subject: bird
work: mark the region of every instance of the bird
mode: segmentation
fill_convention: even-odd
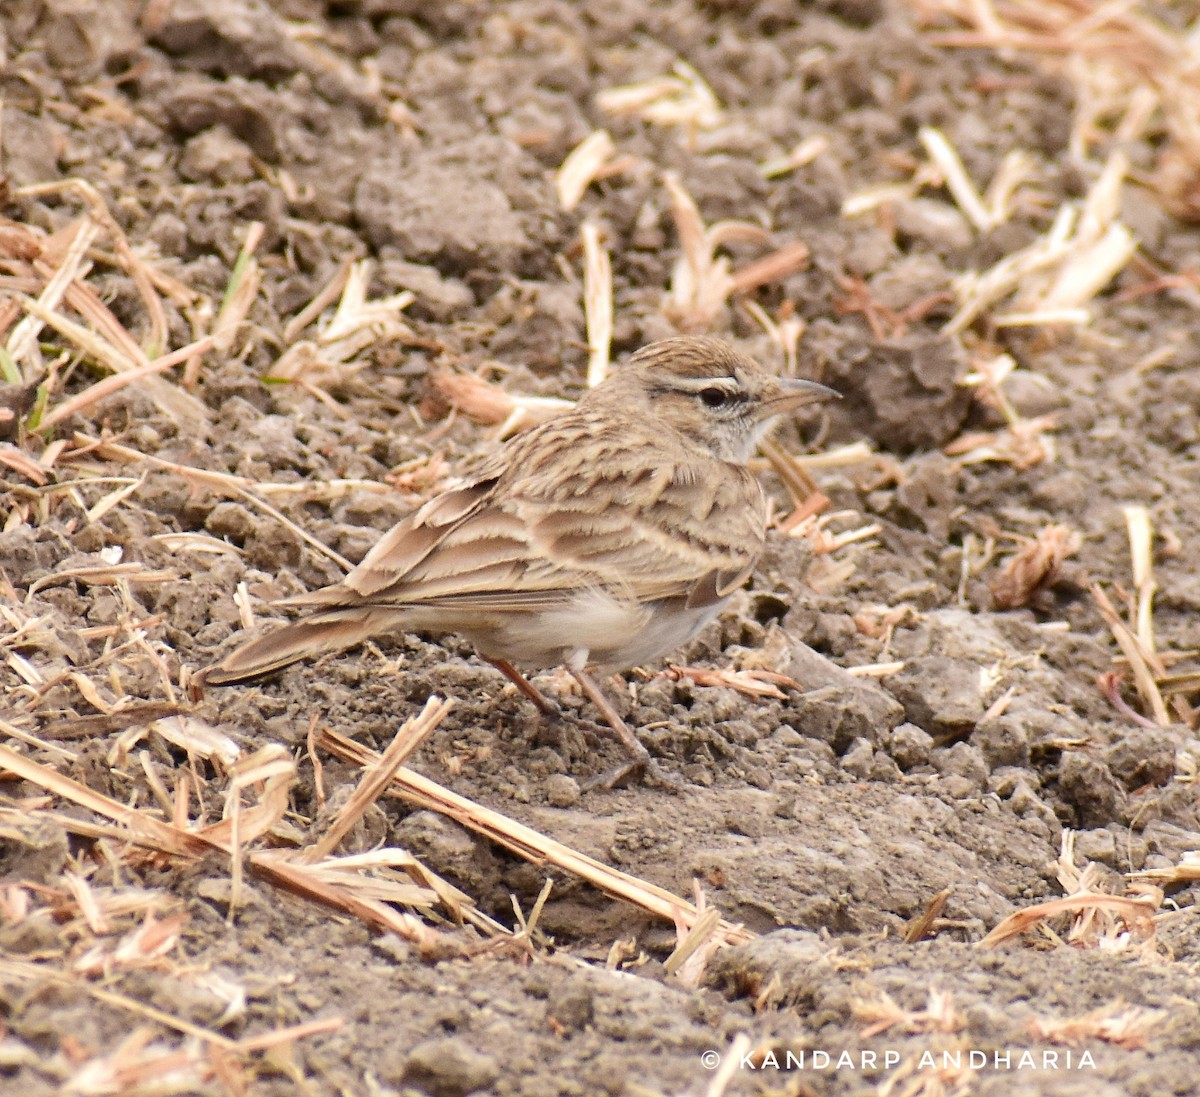
[[[781,417],[840,394],[811,380],[777,377],[728,342],[710,336],[677,336],[647,344],[564,412],[513,438],[483,462],[465,482],[434,497],[382,535],[358,565],[337,583],[281,602],[303,616],[248,641],[200,674],[205,685],[227,685],[255,678],[309,657],[350,647],[382,634],[410,632],[462,636],[544,713],[555,710],[521,672],[563,666],[603,716],[630,758],[603,781],[611,788],[636,772],[673,788],[678,785],[657,765],[593,678],[652,662],[687,643],[747,581],[763,548],[768,514],[763,489],[746,466],[760,441]]]

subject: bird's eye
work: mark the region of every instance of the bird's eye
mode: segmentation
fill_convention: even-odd
[[[714,387],[710,387],[701,390],[699,394],[700,398],[704,405],[710,408],[717,408],[726,405],[730,399],[730,394],[726,391],[720,388]]]

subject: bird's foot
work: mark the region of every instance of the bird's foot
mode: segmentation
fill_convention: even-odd
[[[582,783],[581,788],[586,792],[598,789],[610,790],[621,787],[634,780],[679,794],[684,791],[684,785],[678,778],[668,772],[647,754],[645,757],[632,758],[621,764]]]
[[[585,670],[568,666],[569,671],[579,683],[583,691],[605,718],[613,734],[630,756],[630,760],[584,787],[614,788],[636,774],[640,774],[643,781],[677,792],[683,792],[683,783],[668,773],[650,756],[649,752]]]

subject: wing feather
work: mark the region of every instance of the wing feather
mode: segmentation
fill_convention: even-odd
[[[651,462],[649,475],[645,456],[630,454],[638,444],[663,452],[656,435],[621,440],[619,460],[604,459],[583,423],[568,415],[517,438],[503,462],[493,459],[474,481],[435,498],[389,531],[341,583],[292,600],[287,604],[312,609],[339,607],[444,607],[456,616],[477,611],[514,613],[564,606],[584,588],[608,589],[636,602],[682,597],[693,608],[718,603],[746,580],[761,548],[765,506],[757,481],[741,467],[722,463],[716,475],[709,461],[702,467],[685,457]]]

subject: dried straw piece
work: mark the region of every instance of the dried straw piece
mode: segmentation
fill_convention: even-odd
[[[295,765],[286,749],[272,744],[230,768],[233,776],[224,819],[195,831],[187,823],[186,785],[181,785],[173,823],[165,823],[154,815],[124,805],[0,744],[0,768],[118,824],[112,827],[46,811],[39,816],[80,835],[114,838],[188,860],[216,850],[231,856],[234,876],[233,909],[237,903],[242,864],[258,877],[309,900],[352,915],[380,930],[396,932],[429,955],[455,951],[442,934],[411,915],[397,911],[370,893],[372,884],[364,895],[353,879],[340,878],[326,865],[308,865],[288,862],[285,851],[265,849],[248,852],[245,847],[274,828],[286,812]],[[500,932],[502,928],[466,906],[465,898],[440,881],[431,890],[488,932]],[[261,785],[257,801],[244,809],[241,804],[242,789]],[[426,883],[437,879],[426,873]]]
[[[791,537],[803,537],[807,539],[815,556],[822,558],[846,546],[857,542],[869,545],[873,543],[870,539],[880,533],[882,528],[878,522],[835,532],[830,529],[833,522],[860,517],[857,511],[847,510],[825,514],[808,515],[796,522],[792,521],[793,516],[778,526]]]
[[[1152,547],[1154,532],[1149,510],[1140,504],[1124,508],[1129,539],[1135,594],[1131,610],[1132,628],[1122,621],[1098,586],[1092,588],[1092,592],[1133,674],[1136,687],[1155,724],[1162,726],[1171,722],[1171,717],[1163,696],[1168,696],[1176,719],[1194,727],[1195,712],[1184,696],[1193,690],[1197,675],[1193,673],[1168,674],[1167,664],[1185,656],[1174,653],[1159,654],[1153,628],[1153,600],[1158,587],[1154,577]],[[1130,709],[1120,695],[1120,675],[1116,672],[1098,677],[1097,682],[1107,699],[1120,711],[1138,723],[1144,723],[1144,717]]]
[[[725,221],[706,226],[694,201],[673,172],[665,172],[662,179],[671,197],[671,211],[680,240],[682,254],[674,265],[664,311],[668,318],[683,331],[706,330],[720,313],[735,287],[729,257],[716,255],[716,250],[728,241],[741,240],[762,244],[769,242],[769,234],[758,225],[740,221]]]
[[[28,314],[14,329],[6,346],[6,352],[16,363],[33,356],[29,364],[35,371],[42,364],[37,345],[37,336],[46,321],[45,314],[54,314],[66,293],[68,287],[78,275],[87,251],[99,231],[99,226],[92,218],[84,217],[78,223],[78,228],[57,269],[36,301],[42,313],[26,308]]]
[[[98,943],[73,962],[71,969],[83,975],[109,975],[115,971],[160,966],[157,962],[166,957],[179,943],[182,931],[189,919],[187,912],[179,912],[164,919],[157,919],[152,910],[147,910],[142,921],[111,946]],[[97,934],[108,930],[95,930]]]
[[[811,163],[826,152],[830,146],[829,139],[821,134],[814,134],[795,145],[786,156],[765,162],[760,168],[765,178],[771,179],[793,172]]]
[[[344,1024],[340,1017],[323,1018],[236,1041],[224,1035],[117,992],[28,961],[0,960],[0,975],[38,985],[50,983],[64,990],[75,990],[108,1007],[190,1038],[184,1047],[175,1051],[152,1039],[153,1033],[145,1027],[136,1028],[111,1055],[87,1059],[64,1084],[60,1092],[78,1097],[108,1097],[113,1094],[174,1094],[208,1092],[213,1078],[221,1078],[228,1093],[247,1093],[246,1079],[233,1069],[236,1060],[319,1034],[335,1031]]]
[[[1073,831],[1064,831],[1057,875],[1067,895],[1063,898],[1040,903],[1010,915],[995,927],[980,943],[980,947],[992,948],[1037,926],[1049,935],[1056,943],[1093,948],[1102,946],[1115,949],[1138,945],[1145,949],[1154,948],[1155,931],[1154,916],[1164,900],[1162,890],[1145,885],[1132,885],[1125,896],[1115,896],[1101,890],[1101,876],[1096,865],[1089,863],[1081,869],[1075,865]],[[1064,941],[1046,925],[1047,920],[1062,914],[1072,914],[1072,921]]]
[[[340,287],[337,307],[331,317],[318,327],[316,337],[292,343],[269,370],[264,380],[294,382],[339,414],[349,414],[325,390],[331,386],[343,383],[368,365],[361,353],[370,347],[391,341],[412,343],[416,337],[401,315],[415,298],[411,292],[405,291],[384,298],[368,299],[367,295],[374,266],[368,259],[354,264],[317,295],[287,329],[297,335],[299,318],[312,316],[319,301],[323,309],[334,295],[334,287]]]
[[[413,771],[402,767],[393,779],[391,793],[419,806],[440,812],[467,828],[492,840],[535,864],[549,863],[581,877],[610,895],[635,904],[659,917],[690,926],[698,919],[698,913],[693,905],[663,889],[603,864],[494,811],[458,795]],[[317,739],[318,745],[345,761],[365,765],[379,758],[375,752],[328,729],[321,729]],[[744,943],[752,938],[752,934],[742,927],[722,921],[719,926],[722,937],[727,943]]]
[[[921,127],[918,136],[927,153],[945,181],[946,187],[964,215],[979,232],[986,233],[995,226],[993,214],[985,206],[983,200],[968,175],[960,157],[944,134],[934,127]]]
[[[1142,870],[1131,873],[1131,878],[1152,881],[1165,887],[1194,882],[1200,880],[1200,850],[1191,850],[1183,853],[1178,864],[1169,867]]]
[[[824,510],[829,504],[829,499],[821,491],[804,466],[801,459],[792,455],[770,437],[759,441],[759,448],[772,468],[782,481],[794,508],[794,512],[783,524],[789,528],[808,516]]]
[[[770,317],[756,301],[748,300],[741,302],[746,309],[763,328],[776,346],[780,349],[784,357],[783,375],[789,377],[798,376],[798,350],[799,342],[806,328],[804,320],[795,314],[793,304],[789,301],[785,300],[778,309],[775,317]]]
[[[1169,1015],[1167,1010],[1130,1006],[1120,999],[1078,1017],[1065,1019],[1035,1017],[1029,1020],[1027,1027],[1032,1039],[1063,1045],[1077,1047],[1095,1038],[1129,1050],[1139,1050],[1147,1047],[1151,1033],[1165,1022]]]
[[[414,915],[398,911],[376,898],[359,895],[342,883],[332,881],[317,867],[289,862],[279,855],[279,851],[263,850],[252,855],[251,862],[255,875],[298,896],[353,916],[368,925],[383,932],[392,932],[415,945],[425,955],[452,955],[459,951],[441,933],[427,925]]]
[[[77,582],[90,586],[115,586],[122,582],[135,584],[154,585],[177,579],[177,573],[167,570],[149,570],[140,561],[107,565],[85,566],[64,569],[44,576],[30,585],[28,593],[33,594],[45,588],[67,582]]]
[[[19,742],[57,756],[70,764],[78,760],[78,754],[59,746],[55,743],[38,737],[5,720],[0,719],[0,733]]]
[[[989,584],[995,608],[1005,610],[1028,605],[1057,581],[1064,562],[1078,551],[1082,544],[1082,539],[1078,532],[1063,524],[1052,524],[1041,530],[1034,538],[1026,539],[1022,548],[1007,560]]]
[[[359,785],[338,813],[321,839],[305,851],[301,858],[302,862],[310,864],[327,858],[351,831],[368,808],[378,800],[406,760],[436,728],[453,706],[451,701],[431,696],[420,713],[404,722],[388,746],[375,762],[365,768]]]
[[[904,943],[914,944],[933,936],[933,928],[951,894],[953,889],[947,888],[933,896],[922,913],[911,921],[906,927],[903,936]]]
[[[1129,230],[1119,221],[1120,195],[1128,170],[1128,159],[1118,151],[1108,159],[1081,206],[1068,201],[1061,206],[1049,230],[1030,245],[1006,256],[985,272],[969,271],[958,277],[954,285],[960,308],[944,329],[949,334],[962,331],[1007,298],[1012,298],[1007,310],[990,318],[998,326],[1027,326],[1039,324],[1086,323],[1090,318],[1089,304],[1132,258],[1137,244]]]
[[[79,717],[72,719],[57,720],[45,732],[57,741],[96,738],[177,715],[184,711],[181,705],[172,702],[153,702],[132,703],[111,714]]]
[[[475,374],[464,374],[446,372],[434,375],[433,384],[452,406],[477,421],[487,424],[500,424],[500,436],[504,437],[547,420],[574,406],[572,401],[559,398],[526,396],[510,393],[499,385],[490,382]]]
[[[328,283],[316,294],[310,302],[285,325],[283,335],[285,344],[291,344],[307,326],[319,318],[321,314],[340,297],[344,290],[354,265],[351,260],[346,260],[340,266]]]
[[[152,268],[136,255],[126,236],[108,209],[101,195],[90,183],[78,178],[63,181],[23,186],[15,192],[18,197],[38,197],[53,193],[75,193],[86,205],[92,218],[101,226],[113,244],[116,264],[132,279],[146,309],[150,322],[149,346],[156,353],[166,346],[168,329],[165,311],[155,289],[158,280]]]
[[[589,353],[587,372],[587,385],[594,388],[603,381],[609,369],[614,310],[611,259],[601,242],[599,229],[592,221],[585,221],[580,230],[584,255],[584,304]]]
[[[1099,609],[1131,669],[1139,696],[1150,712],[1155,723],[1160,726],[1168,726],[1172,722],[1156,680],[1165,674],[1165,669],[1155,654],[1145,649],[1138,637],[1122,620],[1099,584],[1093,584],[1090,589]]]
[[[811,254],[807,244],[801,241],[795,241],[760,259],[746,265],[733,272],[731,279],[731,293],[736,294],[746,294],[765,285],[778,281],[806,268]]]
[[[555,188],[560,204],[566,212],[576,208],[590,184],[610,173],[604,169],[615,153],[615,145],[609,133],[603,128],[592,132],[572,150],[564,160],[555,176]]]
[[[196,530],[188,530],[184,533],[156,533],[149,540],[156,541],[170,552],[195,552],[200,556],[226,556],[241,557],[246,555],[245,550],[213,536],[209,533],[201,533]]]
[[[999,431],[966,433],[943,447],[943,453],[956,458],[963,465],[986,462],[1006,462],[1021,472],[1054,458],[1057,450],[1053,436],[1049,432],[1057,426],[1058,416],[1052,413],[1030,419],[1017,419],[1011,426]]]
[[[48,482],[50,470],[38,461],[9,443],[0,443],[0,465],[6,466],[35,484],[43,486]]]
[[[780,687],[798,690],[804,688],[795,679],[783,674],[762,669],[745,669],[688,667],[671,664],[667,669],[656,673],[654,677],[677,681],[686,679],[700,686],[728,688],[750,697],[786,699],[786,695]]]
[[[126,369],[100,381],[56,407],[40,420],[36,429],[40,432],[46,431],[68,417],[128,386],[166,371],[194,356],[202,355],[213,347],[213,336],[205,336],[182,348],[164,355],[143,366]],[[85,349],[89,347],[100,352],[97,356],[105,364],[111,365],[113,361],[108,346],[80,327],[55,314],[47,314],[48,322],[63,334]],[[33,302],[27,302],[26,307],[37,312]]]
[[[1108,912],[1121,918],[1130,929],[1149,936],[1153,936],[1152,917],[1156,908],[1143,898],[1130,898],[1099,893],[1069,896],[1044,902],[1017,912],[1007,917],[980,941],[980,947],[992,948],[1022,934],[1050,918],[1063,914],[1077,915],[1087,912]]]
[[[1136,632],[1139,642],[1145,651],[1152,654],[1156,649],[1153,626],[1153,600],[1157,587],[1153,572],[1153,559],[1152,546],[1153,532],[1149,510],[1143,505],[1131,505],[1123,508],[1129,538],[1134,587],[1137,599],[1136,614]]]
[[[925,1010],[904,1010],[884,991],[878,990],[874,999],[854,1001],[852,1011],[856,1019],[868,1023],[858,1034],[863,1040],[895,1028],[906,1034],[939,1032],[950,1033],[961,1031],[968,1022],[954,1010],[952,993],[930,987]]]
[[[883,678],[901,672],[907,664],[901,660],[844,667],[846,673],[852,677],[869,678]]]
[[[213,349],[220,355],[228,354],[239,329],[245,319],[261,285],[261,273],[253,254],[262,238],[265,228],[261,222],[253,222],[248,225],[243,244],[235,261],[217,315],[213,331]]]
[[[694,143],[697,131],[716,128],[723,120],[721,105],[712,90],[695,69],[684,61],[676,61],[671,74],[659,77],[640,83],[607,88],[596,96],[597,105],[606,112],[620,116],[635,116],[644,121],[663,126],[680,126],[686,129],[690,143]]]
[[[318,552],[334,562],[347,573],[354,565],[249,489],[253,487],[266,493],[293,494],[315,490],[320,494],[327,492],[327,486],[311,485],[307,486],[258,484],[247,478],[172,462],[134,449],[108,439],[95,439],[76,432],[73,439],[76,449],[71,457],[78,457],[88,453],[94,453],[108,460],[148,463],[152,466],[180,476],[192,485],[205,487],[227,497],[244,499],[277,521]]]
[[[663,180],[671,196],[673,216],[683,252],[674,267],[664,312],[683,330],[702,329],[708,327],[724,305],[732,287],[728,258],[715,258],[700,211],[674,173],[665,173]]]
[[[120,824],[128,840],[181,857],[200,856],[213,847],[203,836],[183,832],[153,817],[101,794],[47,766],[27,758],[6,745],[0,743],[0,770],[5,770],[55,795]]]
[[[704,1097],[724,1097],[727,1089],[737,1075],[743,1061],[751,1051],[752,1044],[749,1036],[743,1032],[739,1032],[732,1039],[725,1053],[717,1058],[719,1063],[708,1086],[704,1092]]]
[[[678,943],[676,948],[664,963],[664,969],[679,980],[682,985],[694,989],[702,984],[709,960],[725,943],[719,931],[721,922],[719,911],[707,906],[706,897],[698,881],[694,880],[693,887],[696,898],[697,917],[690,925],[682,921],[676,923]]]
[[[1076,108],[1070,144],[1072,158],[1084,163],[1096,142],[1110,137],[1115,147],[1146,139],[1158,154],[1158,166],[1151,179],[1168,209],[1185,219],[1200,216],[1197,181],[1200,177],[1200,70],[1195,63],[1195,26],[1183,22],[1177,29],[1156,18],[1145,5],[1094,0],[1045,0],[1036,4],[1020,0],[981,0],[965,4],[959,0],[920,0],[921,15],[933,22],[946,15],[971,29],[965,31],[933,34],[930,39],[941,46],[1030,51],[1043,56],[1074,85]]]
[[[174,1031],[231,1048],[238,1044],[230,1038],[125,995],[50,969],[44,965],[22,960],[5,958],[0,960],[0,975],[7,977],[36,983],[49,982],[61,987],[77,990],[107,1005],[154,1022]]]
[[[65,302],[93,326],[102,337],[115,346],[132,366],[148,365],[150,359],[90,285],[76,280],[66,289]]]

